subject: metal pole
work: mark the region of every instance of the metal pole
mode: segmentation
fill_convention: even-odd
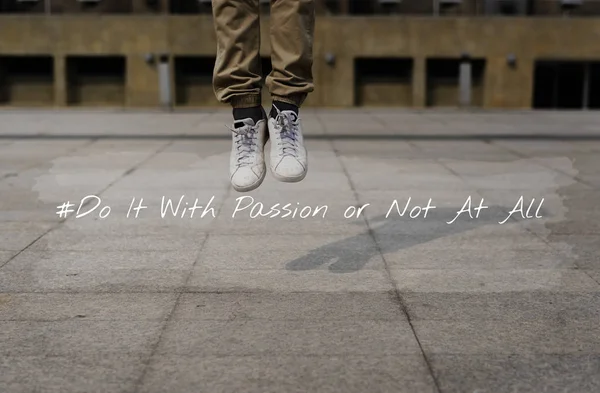
[[[459,100],[460,106],[465,107],[469,107],[471,104],[472,77],[472,71],[471,62],[468,60],[463,60],[460,65],[459,76],[459,92],[460,90]]]
[[[440,0],[433,0],[433,13],[436,17],[440,15]]]
[[[168,55],[161,55],[159,58],[158,67],[159,85],[160,99],[160,103],[163,108],[167,110],[172,110],[171,83],[171,77],[169,59]]]
[[[52,14],[51,13],[51,0],[45,0],[45,13],[48,15]]]

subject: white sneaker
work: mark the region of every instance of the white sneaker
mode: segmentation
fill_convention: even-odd
[[[266,142],[266,127],[265,120],[259,120],[256,124],[251,118],[235,121],[233,128],[227,127],[233,132],[232,143],[232,149],[230,157],[230,175],[231,183],[234,189],[239,192],[247,192],[255,189],[260,186],[265,177],[266,170],[263,150]]]
[[[304,179],[307,173],[307,152],[304,146],[303,141],[302,129],[299,117],[292,111],[281,111],[275,107],[278,113],[275,118],[270,117],[268,121],[269,136],[271,141],[270,164],[270,168],[273,175],[277,180],[284,182],[298,182]]]

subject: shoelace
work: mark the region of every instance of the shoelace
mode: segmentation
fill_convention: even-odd
[[[227,128],[235,134],[234,141],[236,146],[237,156],[237,166],[239,167],[251,164],[251,155],[256,151],[257,141],[256,135],[257,131],[256,129],[248,125],[236,129],[226,125]]]
[[[282,147],[283,156],[294,156],[297,154],[299,129],[296,121],[292,118],[290,113],[284,113],[274,106],[277,112],[275,119],[277,126],[280,130],[281,141],[277,144]]]

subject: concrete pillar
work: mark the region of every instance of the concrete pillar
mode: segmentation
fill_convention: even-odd
[[[57,54],[54,58],[54,106],[59,107],[63,107],[67,105],[67,95],[68,91],[67,78],[67,74],[66,57],[61,54]]]
[[[422,108],[426,107],[427,93],[427,80],[426,59],[423,57],[418,57],[413,60],[412,85],[412,92],[413,108]]]
[[[322,106],[327,107],[349,107],[354,106],[356,91],[354,69],[354,58],[351,56],[336,56],[335,66],[324,66],[319,69],[320,84],[317,88],[321,90],[320,94],[322,101]]]
[[[126,106],[133,107],[158,107],[160,95],[159,89],[158,74],[158,64],[148,64],[143,54],[133,54],[127,56],[126,87]]]
[[[486,63],[484,93],[484,107],[489,108],[524,109],[530,109],[532,105],[533,93],[533,89],[532,76],[534,72],[534,59],[521,57],[517,56],[516,62],[516,66],[512,67],[507,65],[507,61],[505,57],[489,57]]]

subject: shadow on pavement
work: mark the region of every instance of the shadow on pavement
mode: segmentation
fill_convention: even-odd
[[[391,217],[386,219],[384,215],[379,216],[369,221],[372,230],[322,246],[311,251],[307,254],[286,264],[286,269],[293,271],[303,271],[316,269],[328,263],[330,272],[335,273],[349,273],[358,271],[365,267],[369,260],[380,253],[385,254],[394,252],[441,238],[489,225],[497,225],[507,217],[509,209],[496,206],[491,206],[487,209],[482,210],[478,218],[471,219],[467,213],[463,213],[451,224],[446,224],[455,218],[461,207],[451,208],[438,208],[430,211],[427,218],[412,219],[404,217]],[[523,220],[520,216],[512,215],[513,219],[507,221],[505,225]],[[372,235],[375,239],[377,246],[372,246]],[[540,211],[541,215],[546,218],[546,211]]]

